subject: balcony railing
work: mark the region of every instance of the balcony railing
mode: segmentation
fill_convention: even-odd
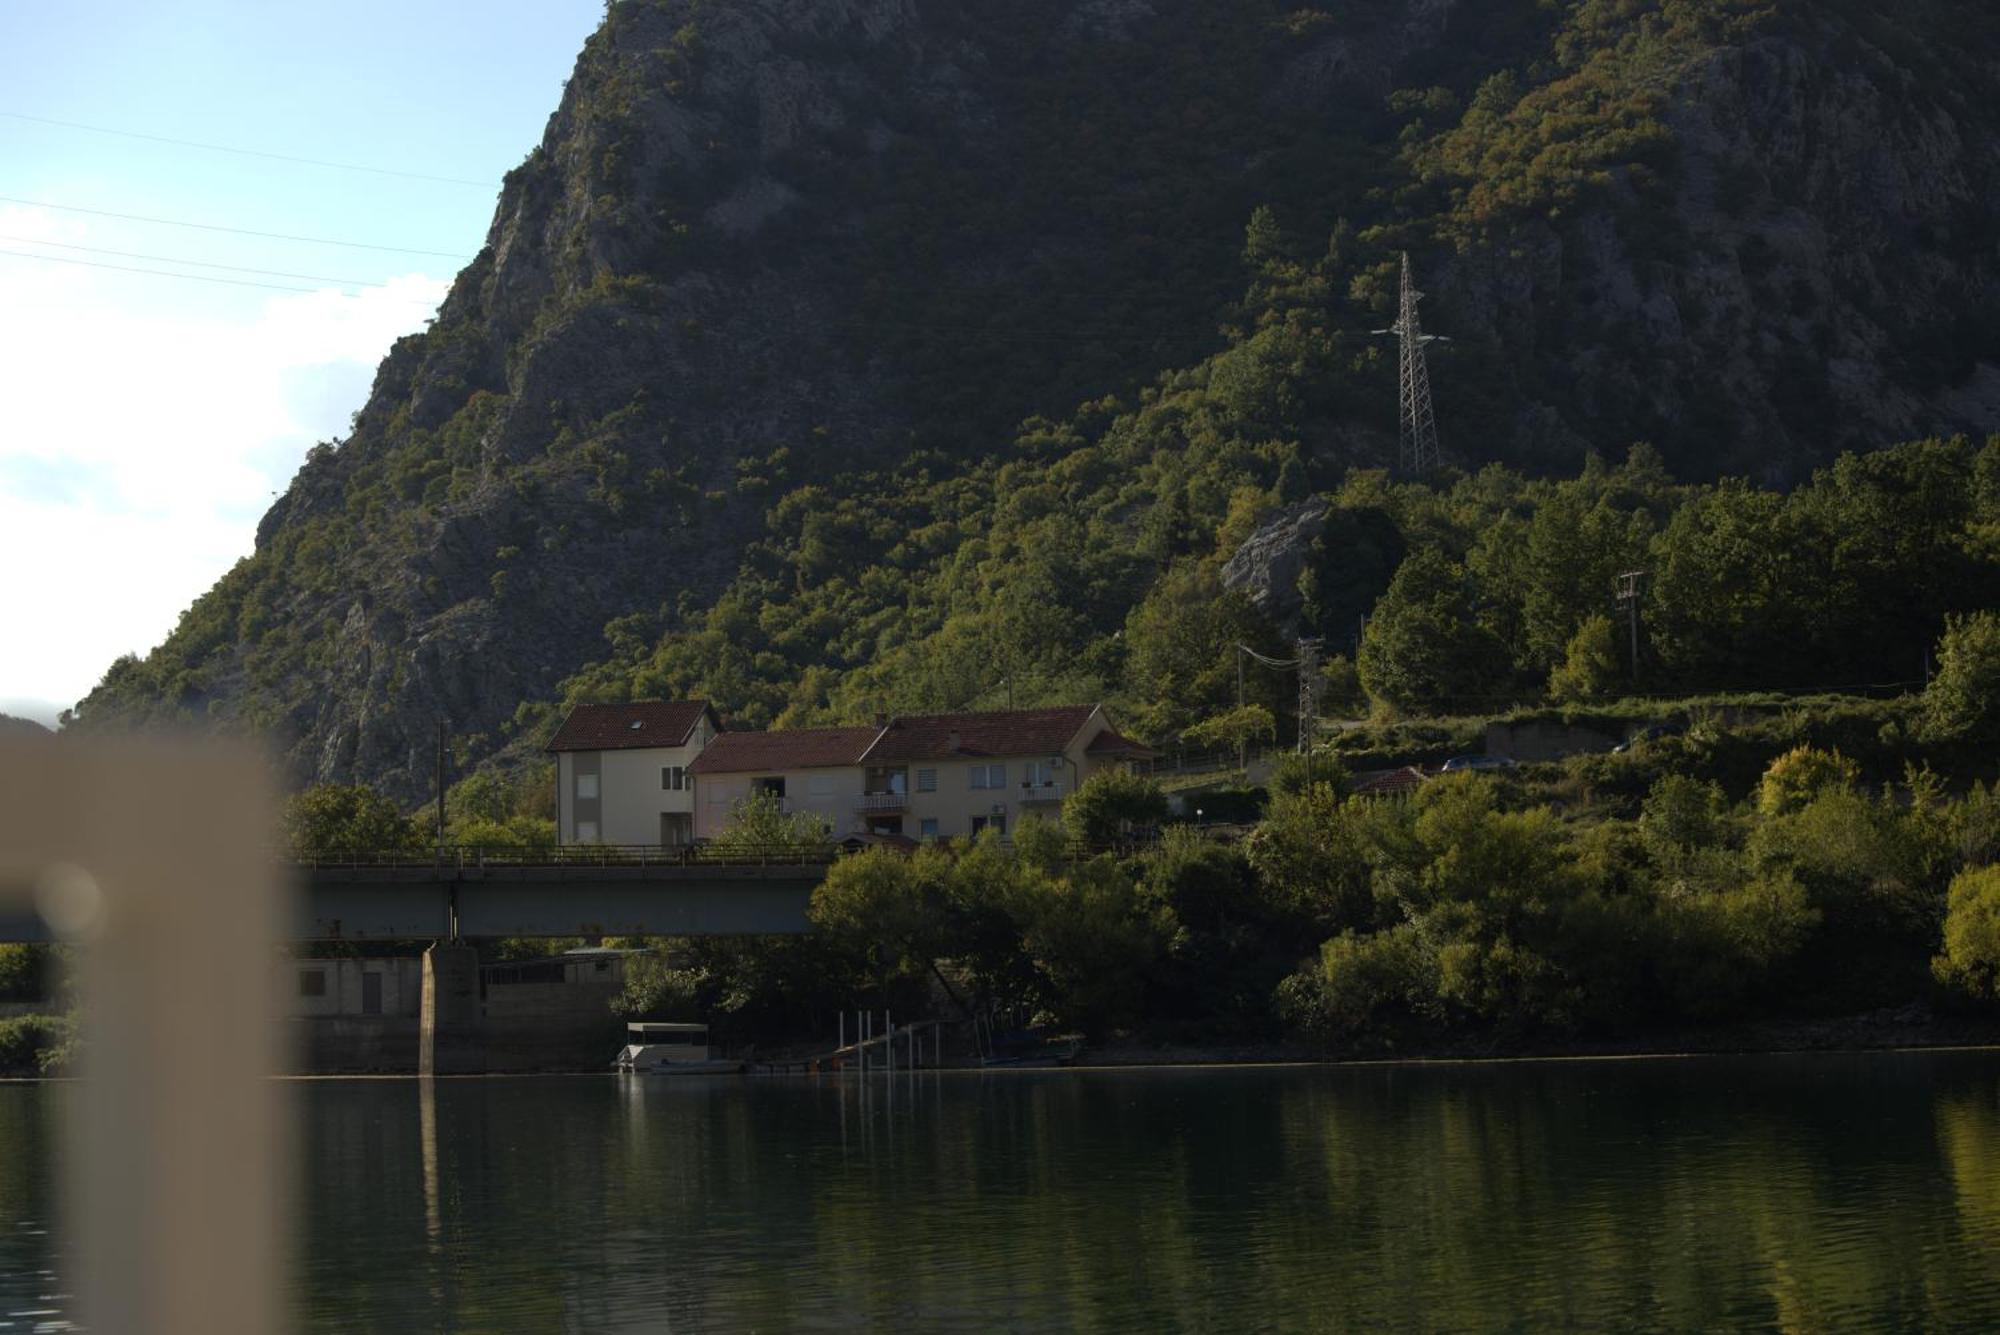
[[[1065,785],[1056,779],[1045,782],[1025,781],[1018,786],[1018,799],[1022,804],[1060,803],[1066,795]]]
[[[904,793],[866,793],[857,800],[857,811],[864,813],[901,812],[907,809],[909,800],[908,795]]]

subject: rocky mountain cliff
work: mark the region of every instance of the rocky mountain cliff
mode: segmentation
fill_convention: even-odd
[[[447,717],[469,762],[533,733],[545,704],[582,668],[696,627],[755,622],[773,576],[754,544],[780,533],[790,549],[889,552],[925,518],[845,517],[838,507],[1026,455],[1050,469],[1175,378],[1228,396],[1246,439],[1272,445],[1318,486],[1394,454],[1393,372],[1366,331],[1386,321],[1398,251],[1417,255],[1431,327],[1456,339],[1435,364],[1448,454],[1464,467],[1499,459],[1543,470],[1647,438],[1684,477],[1735,471],[1788,480],[1837,452],[1931,431],[2000,430],[2000,177],[1995,22],[1977,4],[1718,0],[1013,0],[618,0],[586,47],[542,142],[506,180],[486,243],[425,332],[395,346],[346,440],[317,447],[258,530],[257,546],[147,659],[115,663],[72,727],[186,716],[273,734],[299,780],[371,780],[412,798],[424,789],[434,720]],[[1311,323],[1320,352],[1246,381],[1230,370],[1273,320]],[[690,684],[744,707],[748,679],[806,672],[811,653],[745,654]],[[823,578],[802,560],[793,588]]]

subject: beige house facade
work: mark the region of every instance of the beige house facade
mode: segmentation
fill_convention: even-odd
[[[557,760],[557,834],[559,844],[682,846],[695,841],[696,791],[691,768],[720,731],[719,721],[705,700],[576,706],[547,747]]]
[[[862,783],[856,830],[878,835],[899,835],[920,840],[972,837],[991,827],[1004,835],[1028,819],[1057,819],[1064,799],[1093,775],[1152,755],[1149,749],[1117,732],[1099,705],[1062,708],[899,717],[888,722],[859,759]]]

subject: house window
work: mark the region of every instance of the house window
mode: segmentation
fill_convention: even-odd
[[[576,797],[581,800],[593,800],[599,797],[599,776],[594,773],[581,773],[576,776]]]
[[[1036,788],[1045,788],[1054,785],[1054,768],[1048,760],[1025,762],[1023,787]]]
[[[579,843],[592,843],[597,841],[599,837],[599,827],[596,821],[583,820],[576,823],[576,838]]]
[[[970,787],[975,790],[988,789],[999,789],[1005,786],[1005,764],[987,764],[985,765],[974,765],[969,768],[970,780]]]
[[[1005,814],[994,814],[989,816],[972,816],[970,823],[971,833],[976,836],[985,829],[990,828],[1000,835],[1005,835],[1007,826]]]
[[[872,796],[902,796],[907,792],[908,772],[901,768],[869,767],[864,773],[864,794]]]
[[[927,818],[920,821],[920,837],[927,841],[934,841],[940,836],[939,820],[932,818]]]
[[[324,997],[326,993],[326,973],[324,969],[301,970],[298,976],[298,995],[302,997]]]
[[[933,793],[937,791],[938,777],[938,770],[933,769],[917,769],[916,774],[916,791],[920,793]]]
[[[668,766],[661,769],[661,785],[663,790],[672,791],[683,791],[691,786],[684,766]]]
[[[817,775],[809,777],[809,791],[811,796],[815,798],[831,798],[834,794],[834,778],[829,775]]]
[[[751,785],[752,794],[767,793],[779,799],[786,797],[786,779],[782,776],[753,778]]]

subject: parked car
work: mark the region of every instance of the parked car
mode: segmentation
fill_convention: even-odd
[[[1517,767],[1517,762],[1512,757],[1479,754],[1455,757],[1445,762],[1441,770],[1446,773],[1511,769]]]
[[[1660,724],[1650,726],[1634,734],[1613,749],[1613,754],[1624,754],[1632,751],[1641,744],[1667,737],[1685,735],[1686,727],[1678,724]]]

